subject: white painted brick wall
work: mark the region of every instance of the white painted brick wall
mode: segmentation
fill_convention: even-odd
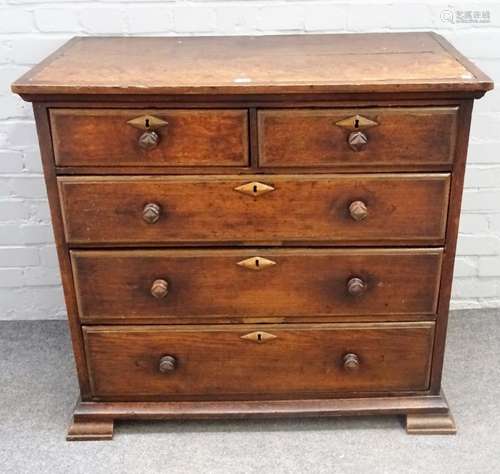
[[[0,0],[0,319],[60,318],[65,314],[35,131],[30,105],[10,93],[10,83],[34,64],[74,35],[111,34],[115,35],[246,34],[389,31],[406,30],[435,30],[446,37],[500,83],[500,2],[466,2],[454,3],[429,1],[323,1],[307,0],[229,1],[182,1],[150,0],[141,2],[126,0],[101,1],[83,0]],[[453,294],[453,308],[500,306],[500,87],[476,104],[472,127],[470,149]],[[441,16],[443,10],[490,11],[490,22],[482,24],[443,23]]]

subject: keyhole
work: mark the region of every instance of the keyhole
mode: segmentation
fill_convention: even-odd
[[[255,266],[258,267],[259,267],[260,263],[259,259],[256,259],[255,262]]]
[[[150,125],[150,121],[149,118],[146,118],[145,121],[145,128],[148,129],[149,129]]]
[[[355,119],[354,126],[355,128],[359,128],[359,119]]]
[[[253,193],[257,193],[257,185],[254,185],[253,188]]]
[[[257,337],[258,342],[262,342],[262,335],[263,334],[259,333],[258,332]]]

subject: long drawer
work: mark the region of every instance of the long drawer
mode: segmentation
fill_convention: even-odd
[[[50,116],[56,165],[85,167],[92,166],[138,166],[142,167],[155,166],[210,166],[248,166],[248,125],[247,110],[205,110],[187,109],[183,110],[167,109],[142,110],[138,109],[51,109]]]
[[[453,160],[457,130],[458,108],[454,107],[396,107],[392,108],[343,109],[262,110],[258,114],[259,146],[259,164],[265,167],[308,167],[312,166],[354,169],[358,168],[413,169],[432,166],[450,167]]]
[[[297,243],[373,245],[414,244],[442,244],[445,236],[450,178],[449,174],[348,174],[344,175],[298,176],[253,176],[151,177],[62,177],[58,179],[67,242],[74,245],[181,244],[223,243],[228,244],[263,243]]]
[[[377,315],[434,315],[438,296],[442,254],[442,249],[363,249],[357,250],[257,249],[229,250],[113,250],[107,251],[75,250],[71,251],[76,291],[80,316],[83,321],[172,320],[200,318],[230,321],[254,318],[319,317],[340,317],[344,315],[367,318]]]
[[[414,323],[289,325],[154,326],[110,327],[103,326],[83,327],[84,338],[93,396],[98,399],[109,400],[161,399],[170,400],[195,399],[235,399],[247,397],[251,399],[288,398],[303,395],[322,397],[333,397],[351,392],[362,393],[412,391],[422,391],[428,388],[434,329],[433,322]]]

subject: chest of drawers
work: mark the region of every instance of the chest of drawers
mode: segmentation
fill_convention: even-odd
[[[431,33],[397,34],[182,38],[75,38],[13,84],[13,91],[33,102],[81,392],[67,439],[104,439],[112,437],[114,420],[237,417],[319,416],[384,414],[403,415],[410,433],[452,433],[456,429],[440,387],[450,294],[472,102],[492,87],[492,81],[438,36]]]

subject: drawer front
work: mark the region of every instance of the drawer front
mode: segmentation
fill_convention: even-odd
[[[71,251],[80,317],[86,321],[113,320],[117,321],[180,318],[213,318],[229,320],[249,318],[273,318],[352,315],[367,318],[377,315],[394,314],[435,314],[442,255],[442,249],[366,250],[274,250],[264,249],[228,250],[189,250]]]
[[[404,244],[440,244],[444,241],[450,179],[448,174],[382,174],[376,175],[271,176],[229,177],[104,177],[100,178],[70,177],[59,178],[59,182],[67,241],[71,244],[112,244],[225,243],[229,244],[282,242],[341,243],[384,245],[400,241]],[[252,192],[261,190],[268,191],[256,196]],[[241,193],[241,186],[250,193]]]
[[[145,110],[88,109],[84,110],[66,109],[51,109],[50,117],[56,165],[61,166],[235,166],[248,166],[248,122],[246,110]]]
[[[259,145],[259,162],[264,167],[299,167],[316,166],[346,168],[379,167],[409,168],[413,169],[424,166],[448,166],[453,162],[457,125],[458,108],[453,107],[421,108],[337,109],[303,110],[263,110],[258,113]]]
[[[434,329],[433,323],[384,324],[247,326],[243,325],[206,326],[181,326],[83,327],[93,397],[104,399],[164,398],[168,400],[198,398],[225,399],[249,397],[256,399],[293,397],[301,394],[328,397],[353,392],[420,391],[428,389]]]

